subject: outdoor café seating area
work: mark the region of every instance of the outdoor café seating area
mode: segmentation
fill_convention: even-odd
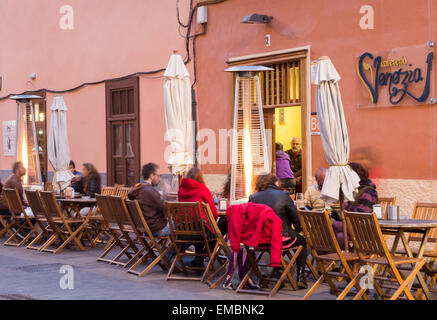
[[[207,203],[167,201],[166,207],[171,236],[158,236],[151,231],[137,201],[127,199],[130,188],[122,186],[103,187],[102,192],[91,198],[78,194],[71,196],[54,192],[49,184],[45,191],[25,190],[25,196],[32,211],[32,216],[27,213],[17,190],[4,188],[3,193],[12,214],[0,216],[0,238],[3,245],[62,255],[67,250],[85,251],[91,248],[99,248],[97,261],[108,264],[134,277],[146,277],[153,270],[162,273],[162,280],[192,281],[202,282],[212,290],[232,289],[224,286],[229,274],[229,265],[235,266],[236,253],[229,240],[228,235],[221,231]],[[342,211],[346,247],[342,249],[334,233],[328,209],[323,211],[305,210],[296,200],[302,232],[307,244],[308,256],[305,262],[305,272],[308,279],[308,289],[301,289],[296,282],[296,261],[304,246],[294,245],[281,248],[279,266],[270,267],[272,248],[241,243],[239,248],[247,254],[249,266],[229,294],[241,294],[240,298],[247,294],[264,295],[271,298],[281,291],[306,291],[302,299],[310,299],[321,286],[326,286],[337,300],[361,299],[368,300],[392,299],[434,299],[436,291],[437,270],[434,262],[437,257],[437,203],[416,203],[410,219],[392,218],[389,211],[395,205],[396,197],[379,198],[381,209],[380,215]],[[189,262],[198,257],[202,257],[203,265],[194,265]],[[229,212],[229,206],[227,211],[219,211],[219,219],[226,219]],[[201,253],[192,248],[197,244],[206,248]],[[202,213],[206,216],[207,224],[202,222]]]

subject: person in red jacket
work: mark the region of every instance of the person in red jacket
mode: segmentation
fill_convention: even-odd
[[[213,214],[215,221],[218,217],[217,209],[214,203],[212,195],[210,191],[206,186],[204,180],[203,175],[199,168],[193,166],[188,172],[185,178],[183,178],[180,184],[178,194],[178,202],[201,202],[208,203]],[[206,230],[208,234],[212,230],[207,221],[203,208],[201,208],[201,214],[207,228]],[[192,264],[195,266],[203,266],[203,257],[196,257]],[[203,245],[199,243],[196,243],[195,246],[196,253],[205,252],[205,249]],[[212,246],[211,251],[215,244],[215,243],[211,243]]]

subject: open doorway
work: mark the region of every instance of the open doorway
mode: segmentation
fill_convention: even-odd
[[[290,159],[290,168],[293,174],[295,181],[288,188],[291,193],[302,193],[302,168],[304,165],[302,162],[302,106],[295,106],[291,107],[265,109],[264,116],[269,157],[272,172],[280,178],[288,179],[284,175],[283,168],[278,168],[283,162],[281,150],[285,152]],[[279,158],[276,157],[277,153]]]
[[[272,70],[259,73],[262,103],[267,142],[268,159],[273,174],[277,174],[276,165],[276,142],[282,143],[284,151],[290,150],[293,137],[299,137],[300,159],[300,170],[295,170],[301,181],[298,187],[298,191],[305,190],[311,179],[311,143],[309,130],[310,108],[309,81],[308,77],[309,65],[308,60],[309,48],[303,48],[290,49],[231,58],[227,63],[231,66],[260,65],[272,68]]]

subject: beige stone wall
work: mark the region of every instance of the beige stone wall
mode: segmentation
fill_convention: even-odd
[[[421,202],[437,202],[437,180],[423,180],[401,179],[375,179],[374,181],[377,186],[378,196],[383,197],[387,197],[396,196],[396,204],[400,206],[400,215],[410,217],[412,216],[414,204],[416,201]]]
[[[423,202],[437,202],[437,180],[424,180],[402,179],[375,179],[374,181],[377,186],[378,195],[381,197],[387,197],[396,196],[396,204],[400,206],[400,214],[403,216],[411,217],[413,210],[414,204],[416,201]],[[211,192],[221,192],[225,183],[227,175],[223,174],[205,174],[204,177],[207,185]]]
[[[210,190],[212,192],[222,192],[224,184],[225,184],[227,178],[227,174],[205,174],[204,176],[205,182],[207,186]]]

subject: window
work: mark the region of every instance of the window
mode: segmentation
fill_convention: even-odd
[[[293,62],[280,63],[266,66],[273,68],[273,70],[260,73],[262,98],[264,107],[283,107],[297,105],[301,104],[300,79],[300,61],[291,61]]]

